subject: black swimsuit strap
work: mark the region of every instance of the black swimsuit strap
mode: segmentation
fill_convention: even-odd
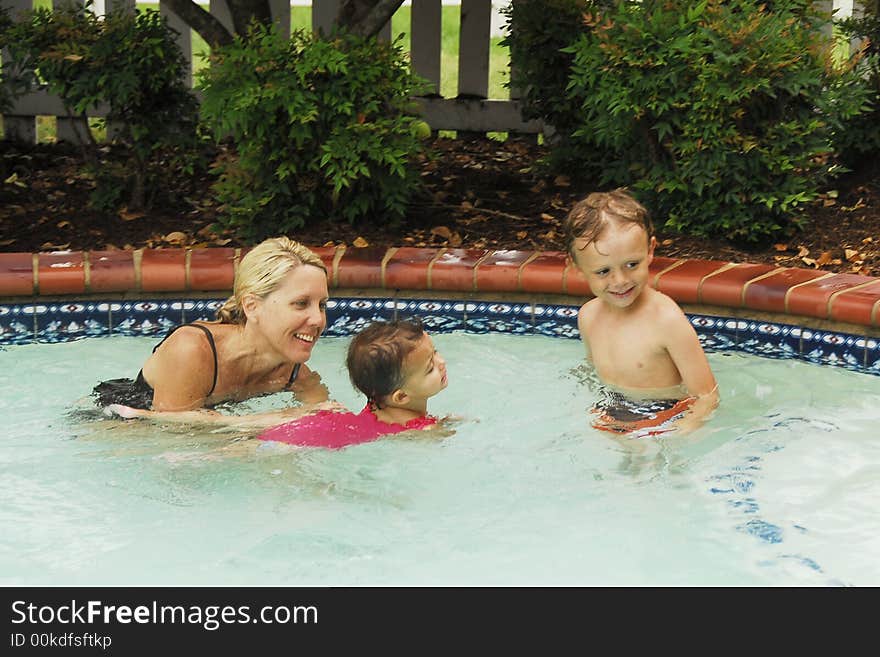
[[[301,365],[301,363],[296,363],[293,368],[289,379],[285,387],[285,389],[290,387],[296,379],[298,375]]]
[[[154,346],[153,353],[177,330],[185,326],[195,327],[201,329],[206,335],[213,354],[214,364],[214,370],[212,386],[206,397],[210,397],[216,386],[218,375],[218,356],[214,339],[212,334],[208,328],[199,324],[191,323],[177,326],[170,331],[161,342]],[[294,375],[298,368],[298,364],[294,369]],[[296,377],[292,376],[291,382]]]

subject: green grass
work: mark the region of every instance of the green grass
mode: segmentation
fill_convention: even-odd
[[[457,86],[460,6],[443,6],[441,17],[441,69],[440,94],[445,97],[455,97],[458,92]],[[509,99],[509,92],[505,85],[508,79],[509,50],[500,44],[501,38],[492,38],[490,42],[490,71],[488,97],[495,99]],[[410,30],[411,12],[410,7],[401,7],[392,18],[392,33],[394,37],[401,35],[401,45],[406,52],[410,47]],[[192,35],[192,62],[194,75],[207,64],[204,56],[210,49],[203,39],[193,30]],[[291,29],[311,29],[311,7],[291,6]],[[37,128],[37,140],[42,143],[55,141],[55,117],[38,117]],[[144,10],[158,10],[158,3],[137,3],[138,8]],[[34,7],[52,7],[52,0],[34,0]],[[0,125],[0,137],[4,134]],[[102,138],[102,134],[96,134],[96,138]]]
[[[460,6],[443,6],[441,17],[441,69],[440,94],[445,97],[455,97],[458,92],[457,86]],[[497,37],[490,40],[489,85],[488,98],[505,99],[509,98],[509,92],[504,85],[508,81],[509,49],[500,44],[501,38]],[[402,46],[406,52],[410,47],[409,31],[411,16],[411,8],[404,6],[399,9],[392,18],[392,37],[403,34]]]

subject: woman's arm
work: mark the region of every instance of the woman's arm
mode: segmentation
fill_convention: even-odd
[[[146,361],[143,368],[143,375],[154,391],[152,408],[157,411],[187,411],[203,408],[214,384],[215,364],[213,351],[203,331],[196,328],[184,326],[174,332]]]
[[[182,411],[160,411],[137,409],[118,404],[107,405],[106,411],[126,419],[140,418],[160,422],[175,422],[194,424],[218,425],[247,428],[264,428],[274,426],[322,410],[329,410],[335,412],[344,412],[348,410],[336,401],[326,401],[320,403],[240,416],[222,414],[216,411],[205,409]]]

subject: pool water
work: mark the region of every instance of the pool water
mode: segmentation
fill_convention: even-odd
[[[157,339],[124,337],[0,347],[0,410],[5,421],[0,433],[0,585],[239,585],[880,585],[880,443],[877,439],[879,377],[789,360],[770,360],[742,354],[709,354],[723,400],[711,422],[691,436],[644,439],[628,446],[589,426],[588,410],[594,398],[579,341],[532,336],[449,334],[433,336],[448,365],[450,386],[429,403],[431,413],[460,415],[450,438],[389,438],[340,450],[301,449],[251,440],[237,431],[87,419],[70,411],[98,380],[134,374]],[[323,338],[311,361],[338,400],[358,411],[364,402],[348,382],[342,363],[348,338]],[[250,402],[235,412],[282,406],[289,395],[274,395]]]

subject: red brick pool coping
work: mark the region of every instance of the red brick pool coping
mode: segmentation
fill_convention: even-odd
[[[382,248],[312,247],[328,267],[331,289],[367,289],[388,291],[390,297],[404,291],[437,293],[563,295],[578,303],[591,294],[585,280],[562,252],[399,247]],[[726,309],[732,314],[748,317],[767,313],[791,317],[791,323],[820,320],[867,327],[867,333],[875,335],[880,324],[880,278],[770,265],[656,257],[651,265],[652,285],[686,307],[695,305]],[[217,292],[219,297],[231,291],[236,264],[247,249],[228,248],[162,249],[28,253],[0,253],[0,297],[20,302],[29,297],[104,295],[110,293],[150,293]]]

